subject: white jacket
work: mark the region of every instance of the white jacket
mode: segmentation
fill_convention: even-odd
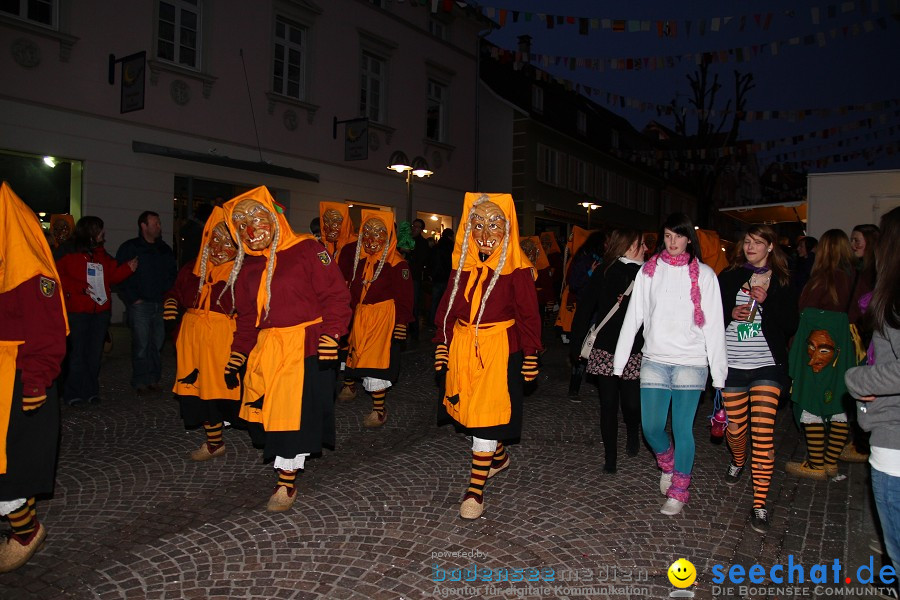
[[[693,319],[693,305],[690,296],[691,285],[688,266],[672,266],[658,259],[654,277],[649,277],[641,270],[638,274],[617,343],[614,361],[614,375],[621,375],[628,360],[635,334],[643,324],[644,345],[642,350],[644,359],[668,365],[703,366],[709,365],[714,387],[723,388],[728,373],[723,312],[718,281],[714,271],[705,264],[700,263],[698,283],[701,295],[701,305],[705,318],[704,327],[697,326]]]

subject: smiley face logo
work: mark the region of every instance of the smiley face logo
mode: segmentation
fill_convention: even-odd
[[[667,571],[668,577],[672,585],[677,588],[687,588],[695,582],[697,576],[697,572],[693,564],[684,558],[680,558],[672,563]]]

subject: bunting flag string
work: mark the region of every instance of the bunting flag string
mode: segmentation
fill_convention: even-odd
[[[510,23],[529,22],[544,22],[548,29],[568,25],[577,26],[579,34],[588,35],[590,31],[607,30],[618,33],[654,33],[660,38],[676,38],[680,30],[684,36],[690,37],[692,31],[701,36],[708,34],[724,32],[728,33],[743,32],[747,29],[748,23],[753,24],[761,31],[769,30],[777,14],[772,12],[710,17],[689,20],[665,18],[650,19],[632,18],[611,18],[596,16],[567,16],[508,9],[472,3],[456,2],[459,6],[468,4],[481,11],[484,16],[496,22],[501,28]],[[882,12],[882,0],[850,0],[834,4],[810,7],[809,12],[809,22],[816,26],[850,14],[869,15]],[[786,20],[797,19],[798,10],[788,8],[777,13],[779,19]],[[898,13],[898,0],[888,0],[884,3],[888,14]],[[432,0],[432,12],[437,12],[439,2]],[[444,1],[442,6],[449,11],[452,3]]]
[[[615,57],[611,58],[562,56],[539,53],[528,53],[500,48],[495,54],[498,59],[519,63],[530,63],[547,68],[552,66],[566,68],[570,70],[582,69],[598,71],[653,71],[677,67],[683,64],[710,64],[745,63],[764,56],[778,57],[784,48],[799,46],[812,46],[825,47],[828,43],[868,33],[887,30],[888,22],[884,16],[873,20],[867,20],[820,32],[732,48],[679,54],[636,57]]]
[[[790,122],[799,122],[810,117],[825,117],[844,114],[854,111],[876,112],[890,109],[900,104],[900,99],[890,99],[868,103],[844,105],[831,108],[809,108],[793,110],[774,109],[770,110],[745,110],[741,111],[716,109],[710,109],[706,111],[685,107],[674,107],[670,104],[662,104],[643,100],[604,90],[555,75],[535,67],[530,74],[536,81],[554,82],[568,90],[580,93],[590,98],[597,98],[611,107],[621,109],[628,108],[642,112],[655,111],[659,116],[672,115],[677,111],[684,115],[694,114],[714,118],[740,112],[746,121],[786,120]],[[489,50],[491,57],[503,63],[501,48],[492,45]],[[524,68],[524,62],[517,67]]]

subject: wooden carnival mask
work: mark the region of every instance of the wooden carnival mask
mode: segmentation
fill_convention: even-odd
[[[533,265],[536,264],[538,257],[538,248],[534,241],[528,238],[520,240],[520,246],[523,251],[529,260]]]
[[[506,231],[507,219],[498,205],[492,202],[488,201],[482,203],[475,207],[470,220],[472,237],[480,254],[490,255],[502,244]]]
[[[322,222],[322,235],[327,242],[336,243],[339,239],[339,238],[344,216],[337,209],[329,209],[324,212]]]
[[[217,224],[214,228],[210,237],[209,243],[209,253],[208,258],[213,265],[218,266],[234,260],[237,254],[237,249],[236,244],[232,238],[224,221]]]
[[[235,207],[232,214],[232,220],[242,243],[251,250],[260,251],[269,247],[272,243],[277,225],[275,216],[262,204],[255,200],[245,199],[238,203]]]
[[[361,230],[362,248],[367,255],[376,255],[382,252],[389,236],[386,224],[379,218],[372,217],[365,222]]]
[[[814,330],[809,335],[807,341],[807,352],[810,358],[809,365],[814,373],[819,373],[824,369],[833,361],[836,363],[838,352],[836,344],[830,334],[825,330]]]

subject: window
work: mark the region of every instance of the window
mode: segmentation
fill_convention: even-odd
[[[448,25],[432,17],[429,21],[429,33],[440,40],[447,41],[449,40],[449,30]]]
[[[429,79],[427,85],[427,107],[426,130],[426,137],[431,140],[443,142],[447,141],[446,136],[447,87],[433,79]]]
[[[587,135],[587,119],[586,114],[582,111],[577,111],[577,130],[579,134],[583,135]]]
[[[200,47],[200,11],[199,0],[165,0],[158,3],[158,24],[156,56],[160,59],[193,69],[200,69],[199,51]]]
[[[612,130],[610,134],[610,144],[611,148],[615,149],[619,149],[619,132],[616,130]]]
[[[359,112],[360,116],[368,117],[372,122],[381,123],[385,121],[384,92],[386,73],[386,61],[372,53],[363,51],[361,60],[360,83],[360,105]]]
[[[588,166],[584,161],[576,159],[569,159],[569,178],[568,185],[569,189],[576,192],[590,195],[591,191],[588,180]]]
[[[57,0],[0,0],[0,12],[12,15],[21,19],[35,23],[55,28],[57,27],[58,7]]]
[[[276,17],[275,36],[275,46],[273,72],[273,92],[301,100],[305,100],[306,94],[306,61],[307,29],[291,22],[281,17]]]
[[[609,201],[616,201],[612,197],[611,190],[610,171],[599,166],[596,171],[594,186],[594,196]]]
[[[546,146],[538,145],[538,168],[537,179],[545,183],[560,186],[562,159],[559,152]]]
[[[543,89],[536,85],[532,85],[532,108],[535,112],[539,113],[543,113]]]

